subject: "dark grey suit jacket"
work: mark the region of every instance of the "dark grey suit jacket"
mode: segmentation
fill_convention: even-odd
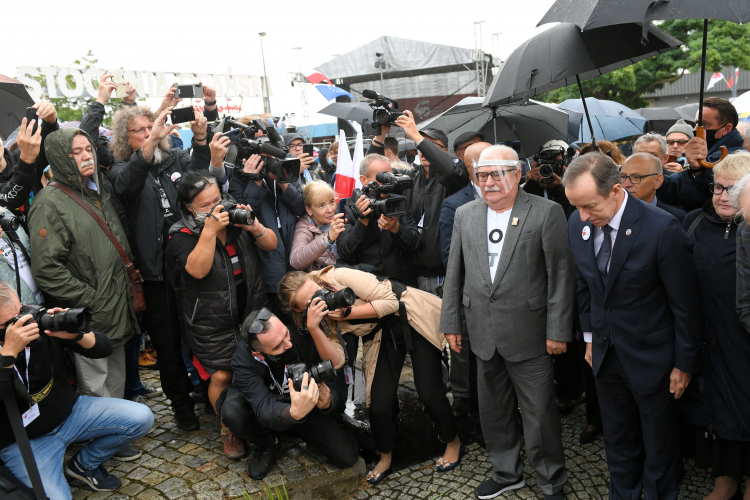
[[[460,207],[456,213],[444,287],[440,329],[444,334],[461,334],[459,304],[463,303],[472,351],[483,360],[490,361],[496,349],[504,359],[513,362],[523,361],[546,353],[546,340],[570,341],[573,321],[575,288],[575,265],[568,241],[566,217],[560,205],[544,198],[530,195],[520,190],[514,204],[494,282],[490,279],[487,232],[487,206],[483,200],[476,200]]]

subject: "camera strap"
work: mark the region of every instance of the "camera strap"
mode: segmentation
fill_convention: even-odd
[[[13,367],[16,373],[21,381],[28,390],[30,390],[29,373],[30,350],[30,346],[26,346],[24,350],[25,351],[26,369],[26,380],[25,382],[20,373],[15,365]]]

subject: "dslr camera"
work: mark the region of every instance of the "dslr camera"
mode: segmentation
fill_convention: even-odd
[[[256,119],[247,125],[240,122],[231,117],[225,116],[209,127],[207,141],[211,141],[215,133],[224,133],[234,129],[239,129],[239,138],[233,138],[231,143],[228,147],[224,162],[236,168],[239,175],[253,181],[260,180],[269,173],[274,174],[279,183],[290,183],[299,180],[301,160],[294,158],[286,158],[289,148],[285,146],[282,136],[272,127],[267,127],[262,120]],[[262,171],[257,174],[243,173],[243,161],[255,154],[264,154]],[[256,139],[256,135],[259,131],[266,135]]]
[[[32,318],[26,323],[38,323],[40,331],[48,330],[53,331],[62,331],[70,333],[86,333],[91,331],[91,315],[88,308],[73,308],[53,314],[47,313],[47,308],[43,306],[35,304],[23,305],[18,315],[4,324],[6,328],[10,325],[17,322],[25,315],[32,315]],[[0,340],[5,341],[5,329],[0,332]]]
[[[302,387],[303,376],[305,372],[309,373],[309,378],[313,380],[317,383],[325,382],[336,378],[336,372],[331,361],[329,359],[308,368],[308,366],[304,363],[300,363],[289,365],[287,367],[288,375],[292,380],[295,390],[299,392]]]
[[[563,168],[567,165],[566,156],[566,150],[561,146],[554,146],[545,148],[543,146],[533,157],[533,161],[537,163],[539,167],[539,173],[541,178],[539,184],[548,184],[554,182],[554,174],[561,178],[564,172]]]
[[[229,217],[229,223],[235,225],[252,225],[256,219],[254,212],[251,210],[237,208],[237,204],[232,200],[222,200],[221,203],[224,208],[220,211],[228,213]]]
[[[0,228],[5,232],[15,232],[19,227],[19,219],[7,213],[0,212]]]
[[[406,175],[395,175],[389,172],[379,172],[376,176],[377,182],[372,182],[361,189],[354,189],[350,198],[355,202],[349,205],[355,218],[360,219],[378,220],[382,214],[392,218],[407,214],[407,199],[401,194],[406,190],[413,188],[413,179]],[[370,201],[371,212],[366,216],[356,207],[356,202],[364,194]],[[388,198],[382,198],[381,194],[387,194]]]
[[[401,112],[392,110],[398,110],[398,102],[381,95],[372,90],[363,90],[362,96],[368,99],[372,99],[369,105],[373,110],[373,128],[378,128],[383,125],[395,126],[395,120],[400,116],[405,114]]]
[[[326,305],[329,311],[346,308],[355,304],[357,296],[349,286],[337,291],[331,291],[323,289],[317,291],[313,296],[310,303],[311,304],[314,299],[319,297]],[[302,323],[300,329],[301,333],[309,333],[307,326],[307,314],[309,306],[302,312]],[[332,334],[324,318],[318,323],[322,331],[327,335],[332,335]]]

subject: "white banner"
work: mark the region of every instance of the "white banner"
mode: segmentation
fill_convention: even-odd
[[[176,81],[180,84],[192,84],[200,82],[215,88],[217,92],[217,97],[265,97],[264,77],[260,76],[250,76],[242,74],[232,74],[178,73],[123,70],[124,79],[129,81],[137,90],[139,98],[153,97],[163,97],[169,87]],[[98,92],[98,81],[104,70],[97,68],[84,69],[69,67],[46,67],[18,66],[16,78],[26,86],[32,98],[36,100],[43,97],[43,86],[36,78],[41,78],[45,83],[49,98],[96,97]],[[268,93],[273,96],[270,79],[268,85]]]

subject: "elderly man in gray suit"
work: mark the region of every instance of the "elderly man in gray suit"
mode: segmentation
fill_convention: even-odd
[[[461,351],[461,321],[458,305],[464,305],[472,350],[477,358],[480,415],[493,472],[491,477],[476,488],[475,498],[488,499],[524,486],[523,463],[520,457],[521,435],[516,409],[520,402],[528,461],[537,472],[537,483],[548,500],[565,498],[562,491],[567,478],[558,412],[555,402],[553,355],[565,352],[567,342],[571,340],[575,290],[575,266],[568,242],[566,217],[560,205],[544,198],[530,195],[519,189],[521,170],[516,151],[504,146],[494,146],[484,150],[474,168],[474,180],[484,196],[459,208],[456,213],[445,282],[440,328],[454,351]]]

